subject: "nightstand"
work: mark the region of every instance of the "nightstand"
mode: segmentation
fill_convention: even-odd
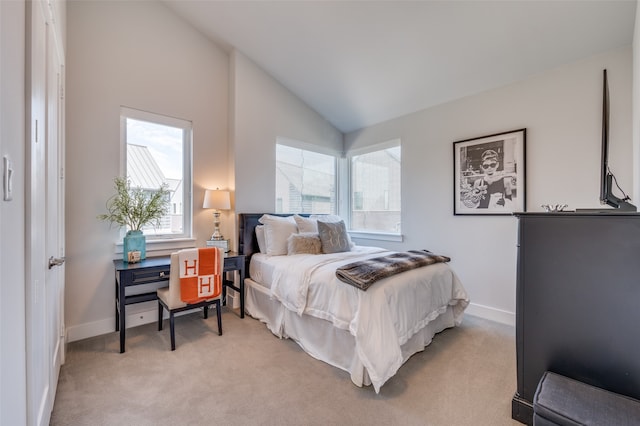
[[[240,293],[240,317],[244,319],[245,311],[245,286],[244,282],[245,278],[245,256],[234,252],[229,252],[225,254],[224,263],[224,267],[225,277],[223,281],[223,304],[226,305],[226,291],[227,287],[231,288]],[[239,276],[239,282],[236,287],[234,280],[226,280],[226,272],[234,272],[238,270]]]

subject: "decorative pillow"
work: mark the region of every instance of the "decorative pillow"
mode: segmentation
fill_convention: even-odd
[[[257,225],[255,229],[257,241],[260,253],[266,253],[265,231],[264,228],[265,225]]]
[[[318,231],[322,246],[322,253],[334,253],[350,251],[351,245],[344,221],[336,222],[325,222],[318,220]]]
[[[297,214],[293,216],[298,228],[298,233],[318,233],[317,220],[312,218],[303,217]]]
[[[266,227],[264,228],[266,252],[267,255],[286,255],[288,250],[287,244],[287,240],[290,235],[297,233],[297,226],[292,216],[283,217],[268,215],[264,214],[258,221]]]
[[[288,255],[301,254],[318,254],[322,253],[322,246],[318,233],[300,233],[298,234],[291,234],[288,239]]]
[[[309,216],[309,219],[320,221],[327,223],[337,223],[344,220],[339,216],[338,215],[326,214],[314,214]],[[349,234],[347,232],[347,238],[349,242],[351,248],[355,247],[355,243],[353,243]]]

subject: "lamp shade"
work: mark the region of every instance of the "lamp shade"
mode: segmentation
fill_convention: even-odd
[[[211,208],[219,210],[226,210],[230,209],[230,195],[229,191],[226,191],[217,189],[215,190],[206,190],[203,204],[203,208]]]

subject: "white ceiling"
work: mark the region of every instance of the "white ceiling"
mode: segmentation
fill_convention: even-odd
[[[632,43],[636,1],[587,0],[417,1],[242,1],[164,0],[170,8],[225,49],[237,49],[252,60],[344,133],[449,101],[521,80],[542,71],[604,51]]]

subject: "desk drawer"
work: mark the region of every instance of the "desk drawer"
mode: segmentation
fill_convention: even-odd
[[[146,269],[137,271],[133,270],[128,272],[129,276],[125,281],[125,286],[136,285],[160,281],[168,281],[170,274],[170,268],[158,268],[156,269]]]

